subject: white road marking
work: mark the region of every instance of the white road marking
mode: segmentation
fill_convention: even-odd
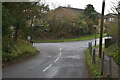
[[[59,56],[61,56],[62,52],[60,52]]]
[[[63,52],[60,52],[59,56],[56,58],[54,62],[57,62],[59,59],[62,53]],[[44,72],[50,68],[53,64],[51,64],[42,71]],[[60,51],[62,50],[60,47]]]
[[[57,58],[56,58],[54,62],[57,62],[59,59],[62,53],[61,51],[59,55]]]
[[[60,47],[60,52],[62,50]]]
[[[42,71],[44,72],[50,68],[53,64],[51,64]]]
[[[57,62],[60,57],[57,57],[54,62]]]

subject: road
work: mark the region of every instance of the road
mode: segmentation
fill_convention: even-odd
[[[87,78],[89,77],[85,61],[85,50],[88,46],[88,42],[92,42],[91,41],[94,43],[94,40],[84,40],[86,41],[65,42],[55,43],[35,43],[34,47],[35,46],[41,52],[38,55],[26,60],[12,65],[8,67],[3,68],[3,78]],[[98,40],[97,41],[98,43]]]

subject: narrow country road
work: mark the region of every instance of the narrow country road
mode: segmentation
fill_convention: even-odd
[[[89,77],[86,65],[85,58],[85,50],[88,46],[88,42],[92,42],[91,41],[94,43],[94,40],[86,40],[84,41],[69,42],[51,43],[35,43],[34,47],[35,46],[41,52],[38,55],[26,60],[12,65],[8,67],[3,68],[3,78],[87,78]],[[97,41],[98,43],[98,40]]]

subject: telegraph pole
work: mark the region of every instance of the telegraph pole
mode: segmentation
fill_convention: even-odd
[[[120,1],[118,4],[118,10],[117,8],[118,14],[118,51],[120,52]],[[120,53],[119,53],[119,54],[120,54]]]
[[[105,4],[105,0],[103,0],[102,7],[101,22],[100,29],[100,35],[99,48],[99,56],[101,59],[102,53],[102,44],[103,32],[104,20],[104,16]]]
[[[118,53],[120,56],[120,0],[118,3],[118,10],[117,8],[118,14]],[[118,64],[118,75],[120,75],[120,64]],[[118,80],[120,80],[120,76],[118,76]]]

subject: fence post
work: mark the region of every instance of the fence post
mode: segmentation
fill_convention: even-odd
[[[92,55],[92,42],[90,42],[90,52]]]
[[[88,45],[89,51],[92,55],[92,42],[89,42]]]
[[[93,64],[97,63],[96,62],[95,52],[95,48],[93,51]]]
[[[109,56],[109,77],[112,78],[112,58],[113,57]]]
[[[101,60],[102,58],[101,63],[101,75],[103,75],[104,67],[104,52],[103,52],[102,56]]]

